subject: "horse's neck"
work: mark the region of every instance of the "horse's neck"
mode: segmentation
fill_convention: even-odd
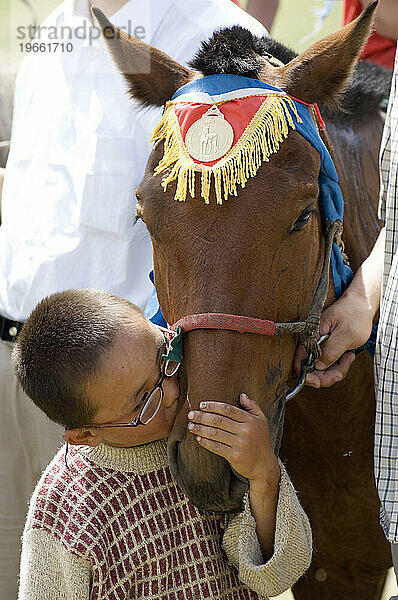
[[[324,139],[335,163],[345,203],[344,220],[344,232],[343,237],[350,264],[354,272],[368,255],[376,239],[382,224],[377,218],[377,211],[379,191],[379,170],[378,165],[379,151],[384,121],[383,116],[378,112],[369,116],[367,120],[351,126],[339,127],[334,123],[327,123],[327,132]]]

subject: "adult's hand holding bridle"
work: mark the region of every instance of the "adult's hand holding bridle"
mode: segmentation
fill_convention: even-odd
[[[322,344],[322,357],[315,362],[315,370],[307,374],[306,385],[317,388],[324,387],[329,387],[344,379],[356,357],[352,350],[364,344],[370,336],[373,320],[362,299],[349,294],[343,296],[322,313],[320,324],[320,335],[327,334],[331,337]],[[295,372],[300,373],[301,361],[307,356],[303,347],[299,346],[295,358]]]
[[[352,282],[343,295],[323,312],[321,316],[319,331],[320,335],[329,334],[330,338],[322,344],[322,356],[315,363],[315,370],[307,374],[306,385],[317,388],[324,387],[329,387],[343,379],[347,374],[355,358],[353,350],[361,346],[368,340],[371,333],[374,317],[379,307],[380,299],[382,269],[384,254],[385,228],[383,228],[369,257],[358,270]],[[294,361],[294,368],[296,373],[300,373],[302,360],[307,356],[303,346],[298,347]]]

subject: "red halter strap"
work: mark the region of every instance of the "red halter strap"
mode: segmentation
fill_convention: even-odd
[[[185,316],[171,326],[172,330],[176,330],[178,326],[181,326],[183,333],[198,329],[211,329],[236,331],[240,333],[250,333],[271,336],[275,336],[275,323],[272,321],[244,316],[239,316],[230,314],[218,313],[204,313]]]

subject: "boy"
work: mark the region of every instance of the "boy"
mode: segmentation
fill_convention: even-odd
[[[111,60],[98,30],[93,30],[90,0],[64,0],[43,23],[35,40],[45,52],[27,52],[17,75],[11,149],[4,181],[0,235],[0,599],[15,600],[21,538],[28,500],[43,470],[54,453],[61,431],[30,403],[17,385],[9,355],[9,347],[15,339],[15,332],[40,300],[54,292],[70,288],[91,287],[105,289],[145,307],[152,287],[147,275],[153,266],[151,241],[142,222],[131,228],[135,210],[135,190],[142,178],[151,147],[148,137],[161,116],[161,109],[138,111],[125,93],[124,81]],[[118,25],[163,51],[183,64],[187,64],[201,44],[216,28],[240,24],[260,36],[266,34],[265,29],[249,15],[227,0],[96,0],[94,4]],[[1,6],[13,8],[15,3],[1,1]],[[2,77],[0,87],[2,95],[5,83]],[[15,43],[21,34],[14,30]],[[21,27],[22,36],[27,28]]]
[[[309,565],[311,558],[311,535],[308,520],[300,505],[283,466],[279,464],[270,446],[267,422],[259,407],[242,394],[241,402],[245,409],[225,410],[225,405],[207,402],[203,411],[191,411],[189,428],[203,445],[211,449],[212,442],[218,439],[217,452],[230,460],[232,466],[250,481],[249,498],[245,498],[243,512],[228,519],[223,515],[203,514],[186,498],[171,477],[167,461],[166,438],[171,431],[179,398],[178,363],[173,365],[164,358],[168,347],[165,333],[146,319],[136,306],[109,293],[92,290],[69,290],[44,299],[32,313],[19,336],[13,355],[14,366],[24,390],[50,418],[66,427],[63,439],[72,446],[68,454],[61,448],[43,475],[33,495],[24,533],[19,600],[77,600],[118,598],[195,599],[214,598],[234,600],[279,594],[293,584]],[[211,427],[203,424],[204,413],[215,416]]]

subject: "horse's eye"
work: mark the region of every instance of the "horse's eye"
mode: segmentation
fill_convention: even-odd
[[[312,210],[307,210],[303,212],[295,222],[288,230],[289,234],[295,231],[298,231],[304,229],[310,220],[314,213],[314,210],[310,209]]]

